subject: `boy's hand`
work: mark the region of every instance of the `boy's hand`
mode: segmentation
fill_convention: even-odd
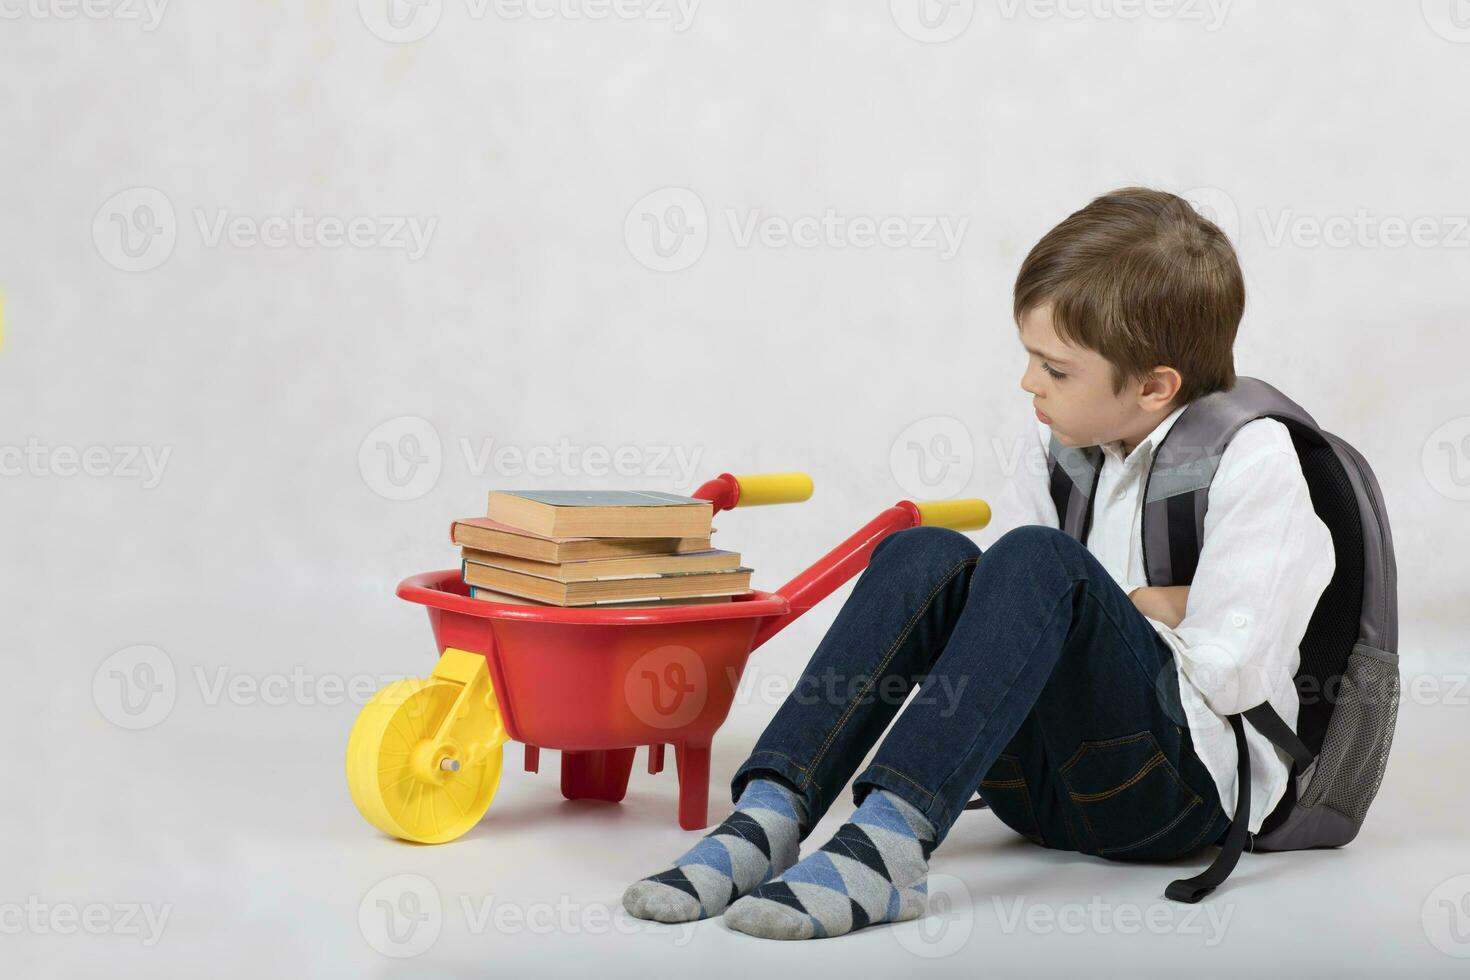
[[[1174,586],[1170,587],[1140,587],[1129,593],[1129,597],[1137,608],[1146,616],[1164,623],[1171,628],[1177,628],[1184,619],[1189,588],[1188,586]]]

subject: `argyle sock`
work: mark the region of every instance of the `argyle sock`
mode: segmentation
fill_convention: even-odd
[[[840,935],[871,924],[912,919],[925,913],[927,898],[927,862],[936,834],[928,819],[905,800],[878,787],[867,794],[849,822],[842,825],[828,843],[774,880],[759,886],[729,907],[723,919],[731,928],[758,937],[778,939],[822,938]]]
[[[757,778],[749,780],[737,803],[737,809],[686,853],[675,859],[672,868],[629,885],[622,898],[624,909],[633,916],[665,922],[684,922],[720,915],[730,903],[791,866],[796,861],[806,809],[804,801],[790,788],[772,780]]]

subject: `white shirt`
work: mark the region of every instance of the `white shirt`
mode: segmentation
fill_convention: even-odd
[[[1201,553],[1181,624],[1175,630],[1156,620],[1148,620],[1173,650],[1183,710],[1197,754],[1214,779],[1223,810],[1233,819],[1236,801],[1237,757],[1233,731],[1225,717],[1267,701],[1294,730],[1300,707],[1293,680],[1300,663],[1299,646],[1317,602],[1336,568],[1330,532],[1315,513],[1287,427],[1272,419],[1257,419],[1241,427],[1224,450],[1209,492]],[[1147,584],[1142,551],[1142,493],[1155,449],[1184,410],[1183,406],[1168,416],[1125,457],[1118,442],[1104,444],[1087,547],[1125,592]],[[1033,524],[1060,526],[1049,490],[1045,452],[1050,429],[1039,423],[1026,425],[1018,468],[994,503],[994,520],[978,537],[983,548],[1014,527]],[[1290,759],[1247,722],[1245,729],[1251,760],[1250,830],[1254,833],[1285,793]]]

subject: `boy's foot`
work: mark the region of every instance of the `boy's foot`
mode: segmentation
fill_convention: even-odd
[[[686,922],[719,915],[735,900],[793,865],[798,855],[801,823],[805,818],[805,804],[791,788],[772,780],[756,778],[749,781],[737,802],[737,809],[665,871],[634,883],[623,893],[624,909],[633,916],[665,922]]]
[[[927,860],[936,835],[930,821],[905,800],[876,787],[867,794],[849,822],[842,825],[828,843],[775,880],[759,886],[729,907],[723,918],[731,928],[757,937],[780,939],[822,938],[840,935],[871,924],[917,919],[926,910]]]

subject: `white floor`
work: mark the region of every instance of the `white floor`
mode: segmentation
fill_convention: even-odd
[[[385,838],[361,820],[345,792],[340,756],[356,707],[310,689],[277,706],[245,689],[220,695],[217,672],[182,655],[199,637],[176,637],[177,702],[164,723],[124,732],[101,717],[78,678],[96,669],[92,664],[35,663],[16,687],[21,714],[35,717],[7,754],[6,852],[0,915],[0,974],[9,976],[438,975],[697,977],[908,975],[963,976],[1243,976],[1269,971],[1294,976],[1465,976],[1470,968],[1470,786],[1464,761],[1470,690],[1442,685],[1435,697],[1405,698],[1389,776],[1364,832],[1352,846],[1335,852],[1247,856],[1227,887],[1202,906],[1184,907],[1161,900],[1163,884],[1194,866],[1126,866],[1035,848],[983,813],[967,815],[934,858],[932,885],[938,907],[927,919],[832,940],[792,944],[754,940],[713,921],[672,928],[625,918],[618,901],[627,882],[656,870],[698,836],[676,828],[674,771],[648,776],[642,752],[624,803],[567,802],[558,794],[558,755],[544,753],[541,774],[523,773],[520,745],[507,746],[506,771],[495,803],[477,830],[451,845],[418,848]],[[313,637],[312,623],[261,625],[241,617],[229,638],[214,637],[224,664],[320,663],[359,654],[365,670],[404,660],[397,634],[377,638],[361,654],[322,643],[286,653],[253,643],[297,626]],[[772,709],[758,701],[740,704],[715,743],[711,819],[728,813],[727,781]],[[818,827],[807,848],[819,846],[850,810],[845,801]],[[416,619],[405,627],[423,645],[427,634]],[[53,690],[50,701],[26,701],[37,690]],[[76,925],[94,914],[97,936]]]

